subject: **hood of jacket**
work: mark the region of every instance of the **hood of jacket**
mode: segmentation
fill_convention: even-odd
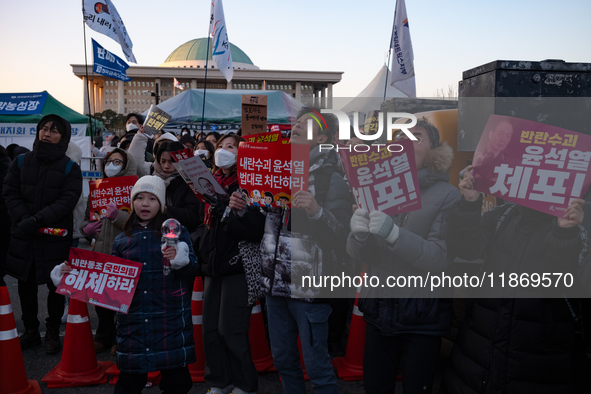
[[[66,152],[66,156],[68,156],[68,157],[79,165],[81,164],[82,153],[82,149],[75,143],[71,141],[70,141],[68,145],[68,148]]]
[[[33,146],[33,152],[37,159],[43,161],[54,161],[59,159],[66,155],[71,137],[71,125],[67,120],[57,115],[52,114],[44,117],[41,120],[37,125],[37,131],[35,140]],[[39,135],[41,128],[41,126],[50,121],[53,122],[60,122],[63,127],[60,131],[61,137],[59,142],[55,144],[44,142],[39,140]]]
[[[424,166],[418,173],[419,187],[422,188],[428,187],[439,181],[449,182],[449,169],[451,166],[453,158],[453,150],[445,141],[441,145],[428,151],[425,159]]]
[[[126,159],[126,163],[123,167],[121,171],[115,177],[126,176],[137,175],[137,167],[135,162],[132,156],[127,154],[125,150],[119,148],[115,148],[115,149],[107,154],[102,161],[101,170],[104,178],[108,177],[105,172],[105,164],[108,158],[114,153],[118,153],[122,155]]]

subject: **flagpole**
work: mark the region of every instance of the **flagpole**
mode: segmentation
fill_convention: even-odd
[[[206,95],[207,75],[208,68],[209,50],[210,35],[208,31],[207,37],[207,41],[206,60],[205,74],[204,85],[204,90],[203,101],[202,114],[201,131],[203,134],[204,130],[204,119],[205,103]]]
[[[85,26],[86,26],[84,18],[84,0],[82,0],[83,16],[83,30],[84,44],[85,66],[85,78],[86,88],[88,107],[88,111],[90,131],[90,135],[92,140],[94,140],[94,132],[92,122],[91,110],[90,101],[90,97],[89,80],[88,73],[87,52],[86,41]]]
[[[386,78],[384,92],[384,102],[386,98],[387,87],[388,81],[388,77],[390,61],[392,46],[392,38],[391,38],[389,51],[388,52],[388,58],[386,66],[387,68]],[[397,0],[395,6],[395,10],[393,24],[394,26],[396,19],[396,12],[397,8],[398,0]],[[394,30],[393,33],[391,34],[394,34]]]

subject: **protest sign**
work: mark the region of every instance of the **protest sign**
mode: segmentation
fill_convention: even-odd
[[[194,193],[202,202],[215,203],[221,200],[229,200],[229,195],[225,189],[219,184],[201,158],[193,155],[192,151],[186,148],[180,151],[171,152],[171,156],[174,162],[173,164],[188,185]]]
[[[244,137],[253,134],[264,133],[267,129],[267,95],[242,95],[242,136]]]
[[[167,113],[156,106],[152,104],[150,108],[147,116],[144,122],[143,127],[144,133],[151,137],[163,130],[164,125],[170,120],[171,116]]]
[[[474,187],[478,191],[543,212],[559,217],[563,216],[566,209],[572,199],[582,197],[591,184],[591,175],[589,171],[589,163],[591,159],[591,137],[580,133],[523,119],[491,114],[474,155]]]
[[[123,313],[127,313],[135,292],[136,285],[140,275],[142,264],[110,255],[75,248],[70,248],[69,265],[73,268],[71,272],[63,276],[56,292],[74,299]]]
[[[369,151],[363,153],[341,149],[339,151],[346,174],[358,206],[370,212],[379,211],[391,215],[417,210],[421,208],[421,203],[416,165],[412,140],[403,140],[396,143],[385,146],[383,144],[370,146]]]
[[[248,135],[244,137],[247,142],[251,143],[278,142],[282,142],[281,131],[277,130],[278,131],[264,132],[266,133]]]
[[[130,193],[138,178],[137,176],[124,176],[120,177],[106,178],[97,180],[89,181],[89,193],[90,215],[91,220],[101,220],[106,218],[107,204],[115,204],[118,209],[131,213],[131,208]]]
[[[289,145],[270,143],[246,143],[241,146],[238,153],[238,168],[239,184],[247,204],[257,206],[291,206],[292,195],[301,190],[308,190],[308,177],[310,149],[308,145]]]

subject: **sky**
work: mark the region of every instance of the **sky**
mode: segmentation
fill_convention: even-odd
[[[417,93],[418,97],[433,97],[439,88],[447,91],[449,84],[457,89],[463,71],[497,60],[518,60],[537,61],[549,59],[591,63],[591,0],[506,0],[486,1],[464,0],[406,0],[406,5],[414,53]],[[333,87],[334,97],[355,97],[374,77],[385,62],[392,32],[396,0],[373,0],[358,1],[336,0],[299,0],[295,2],[280,0],[223,0],[229,40],[240,48],[262,69],[289,70],[343,71],[342,81]],[[83,100],[82,80],[73,75],[70,64],[85,64],[84,37],[81,1],[57,0],[50,2],[37,0],[19,1],[2,0],[2,11],[0,15],[0,93],[36,92],[45,90],[73,109],[82,112]],[[159,66],[173,50],[187,41],[207,36],[210,2],[203,0],[113,0],[133,43],[133,51],[140,66]],[[118,43],[86,27],[88,64],[92,64],[92,37],[114,54],[125,58]]]

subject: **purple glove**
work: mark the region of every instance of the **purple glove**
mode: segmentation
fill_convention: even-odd
[[[102,221],[98,220],[99,221],[94,221],[85,226],[83,229],[84,234],[88,235],[88,236],[92,235],[97,234],[100,232],[102,225]]]
[[[110,204],[107,205],[106,216],[108,218],[112,220],[115,220],[117,217],[119,210],[115,204],[110,203]]]

